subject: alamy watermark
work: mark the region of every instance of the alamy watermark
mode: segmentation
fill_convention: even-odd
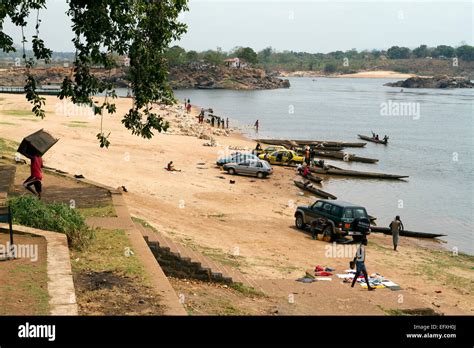
[[[420,119],[421,111],[420,103],[412,102],[400,102],[389,100],[380,104],[380,116],[395,116],[412,117],[414,121]]]
[[[36,262],[38,259],[38,244],[10,244],[10,241],[5,244],[0,244],[0,255],[3,255],[15,258],[20,258],[29,259],[33,262]]]

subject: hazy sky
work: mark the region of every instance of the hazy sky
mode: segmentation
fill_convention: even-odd
[[[309,0],[303,1],[281,0],[190,0],[190,11],[182,14],[181,18],[189,26],[188,31],[177,44],[187,49],[193,49],[198,51],[220,47],[224,50],[229,50],[236,46],[250,46],[257,50],[270,46],[278,50],[286,50],[316,52],[325,52],[355,48],[359,50],[377,48],[381,49],[396,45],[414,48],[422,44],[433,46],[444,44],[456,46],[464,42],[473,46],[474,31],[473,26],[474,10],[473,1],[355,1],[351,0],[339,1],[329,1]],[[66,0],[49,0],[48,10],[42,14],[41,36],[49,47],[56,51],[72,51],[70,22],[65,14],[67,7]],[[20,31],[7,22],[4,29],[7,33],[14,36],[15,42],[21,42]],[[32,27],[26,32],[31,35],[33,31]]]

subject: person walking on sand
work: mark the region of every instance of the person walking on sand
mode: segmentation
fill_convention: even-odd
[[[305,163],[309,166],[311,162],[311,154],[310,147],[308,146],[306,146],[305,151]]]
[[[229,118],[226,118],[226,127],[228,130],[229,126]]]
[[[40,155],[36,153],[30,156],[26,156],[31,160],[30,174],[32,174],[24,181],[23,185],[26,189],[32,193],[40,199],[41,199],[42,189],[42,182],[43,177],[42,170],[43,164],[42,159]],[[32,185],[34,188],[33,190]]]
[[[259,120],[256,120],[255,124],[254,125],[255,128],[257,133],[258,133],[259,127]]]
[[[192,106],[189,99],[188,100],[186,106],[186,112],[189,114],[191,112]]]
[[[369,282],[368,275],[365,264],[365,248],[367,245],[367,239],[364,235],[364,237],[357,251],[353,261],[355,264],[356,268],[356,272],[353,279],[351,286],[352,287],[354,287],[355,283],[361,274],[362,273],[363,274],[369,291],[374,290],[376,289],[370,285]]]
[[[402,222],[401,221],[400,216],[396,216],[394,220],[391,222],[389,226],[392,234],[393,245],[394,247],[394,251],[397,251],[397,247],[399,239],[399,236],[400,232],[404,230],[404,227]]]

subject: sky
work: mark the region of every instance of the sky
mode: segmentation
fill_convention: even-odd
[[[327,53],[331,51],[355,49],[386,49],[394,45],[414,48],[422,44],[433,46],[442,44],[457,46],[465,43],[473,45],[474,31],[473,27],[474,7],[473,0],[407,1],[303,0],[190,0],[189,5],[190,11],[180,14],[180,19],[188,25],[188,31],[177,44],[188,50],[200,51],[219,48],[227,52],[237,46],[247,46],[260,50],[270,46],[279,51],[283,50]],[[55,51],[73,51],[71,24],[66,15],[67,5],[65,0],[48,0],[48,9],[41,14],[42,21],[40,33],[47,46]],[[21,31],[8,22],[4,26],[5,33],[13,36],[16,43],[21,43]],[[27,35],[33,35],[34,26],[29,26],[26,31]]]

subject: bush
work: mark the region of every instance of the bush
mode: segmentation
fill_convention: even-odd
[[[337,68],[336,64],[332,63],[329,63],[325,64],[324,68],[324,72],[327,73],[332,73],[336,72]]]
[[[69,245],[74,248],[79,250],[87,247],[95,236],[95,231],[86,225],[84,217],[75,209],[71,209],[68,205],[61,203],[45,204],[33,196],[26,195],[13,198],[8,201],[11,208],[14,222],[22,225],[45,230],[63,233],[67,236]]]

